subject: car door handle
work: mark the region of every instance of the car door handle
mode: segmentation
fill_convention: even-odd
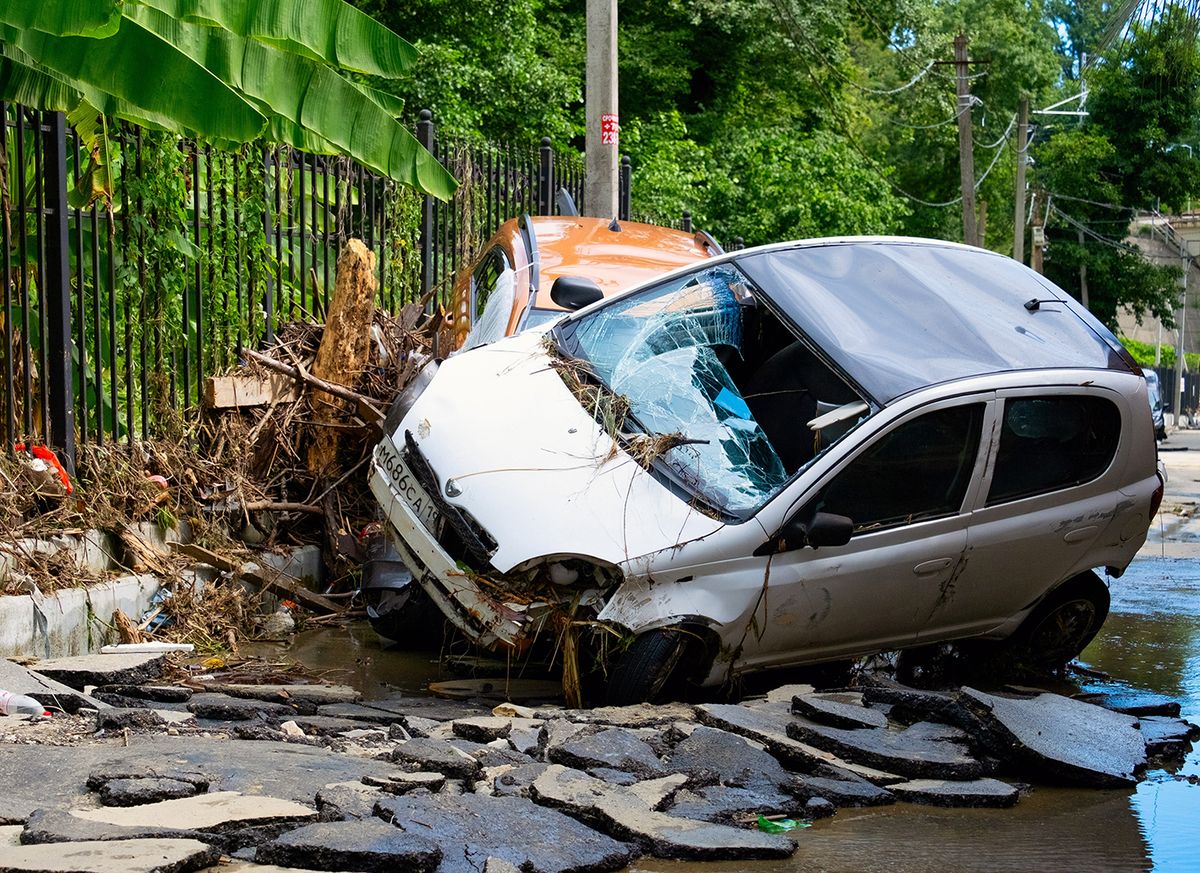
[[[917,575],[922,576],[935,574],[946,569],[951,566],[954,561],[954,558],[944,557],[923,562],[917,565],[913,568],[913,572]]]
[[[1097,526],[1092,525],[1080,528],[1073,529],[1067,532],[1063,538],[1064,542],[1069,543],[1077,543],[1088,539],[1094,536],[1098,530]]]

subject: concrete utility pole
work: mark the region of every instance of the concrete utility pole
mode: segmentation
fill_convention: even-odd
[[[1045,236],[1041,216],[1039,212],[1038,193],[1035,189],[1031,197],[1032,222],[1030,267],[1037,273],[1043,273],[1043,251],[1045,243]]]
[[[961,33],[954,40],[959,141],[964,244],[979,245],[976,223],[975,184],[974,180],[971,99],[968,74],[969,66],[967,55],[967,37]]]
[[[618,129],[617,12],[616,0],[587,0],[586,7],[587,44],[585,93],[586,131],[586,180],[583,211],[587,215],[604,218],[612,218],[618,215]]]
[[[1026,161],[1028,145],[1028,132],[1029,98],[1023,95],[1019,103],[1018,120],[1016,176],[1014,205],[1014,237],[1013,258],[1019,262],[1024,263],[1025,223],[1025,213]]]

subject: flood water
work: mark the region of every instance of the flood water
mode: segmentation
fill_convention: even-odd
[[[799,851],[788,861],[683,863],[642,859],[631,869],[648,873],[798,873],[808,871],[856,873],[926,871],[1200,871],[1200,785],[1190,784],[1183,777],[1200,777],[1200,751],[1193,751],[1175,773],[1154,770],[1135,790],[1081,790],[1036,786],[1015,808],[1004,810],[950,810],[903,804],[867,810],[845,809],[797,834]],[[1103,630],[1079,660],[1113,678],[1105,680],[1076,677],[1062,692],[1126,689],[1153,691],[1179,699],[1183,717],[1200,724],[1200,559],[1138,558],[1122,579],[1112,582],[1112,609]],[[435,655],[384,648],[365,622],[345,628],[302,633],[286,656],[312,667],[339,668],[327,678],[356,686],[371,698],[401,692],[419,693],[431,681],[456,677],[438,665]]]

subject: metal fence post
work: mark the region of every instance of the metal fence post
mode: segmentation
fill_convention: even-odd
[[[632,174],[631,161],[629,155],[624,155],[621,159],[619,175],[618,211],[620,220],[630,221],[631,203],[631,178]]]
[[[433,216],[434,204],[432,196],[425,194],[422,199],[422,208],[419,233],[420,265],[420,274],[422,299],[429,297],[433,286],[432,263],[433,239]],[[417,138],[419,143],[431,153],[434,151],[435,133],[431,110],[424,109],[419,112],[419,120],[417,124]]]
[[[540,215],[552,215],[554,205],[553,201],[554,187],[554,156],[550,137],[543,137],[541,141],[538,195],[538,210]]]
[[[71,349],[72,337],[68,218],[65,115],[61,112],[45,113],[48,128],[44,135],[46,163],[45,187],[46,207],[45,241],[46,261],[42,301],[45,306],[48,330],[46,352],[49,372],[46,386],[50,416],[49,443],[59,451],[64,466],[73,474],[76,460],[76,445],[74,419],[74,395],[71,367]]]
[[[692,216],[689,210],[685,209],[682,214],[681,230],[686,233],[691,233],[693,229],[692,222]]]

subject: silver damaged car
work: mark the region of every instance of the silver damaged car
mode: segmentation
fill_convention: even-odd
[[[730,253],[567,315],[554,324],[429,365],[392,407],[370,478],[401,557],[430,598],[467,637],[483,646],[522,650],[544,639],[564,653],[594,700],[622,703],[655,698],[677,680],[712,686],[769,667],[820,663],[959,640],[1021,652],[1045,668],[1061,667],[1092,639],[1108,614],[1108,590],[1097,569],[1118,578],[1143,543],[1163,492],[1145,378],[1113,335],[1061,289],[1006,256],[944,242],[900,238],[841,238],[795,242]]]

